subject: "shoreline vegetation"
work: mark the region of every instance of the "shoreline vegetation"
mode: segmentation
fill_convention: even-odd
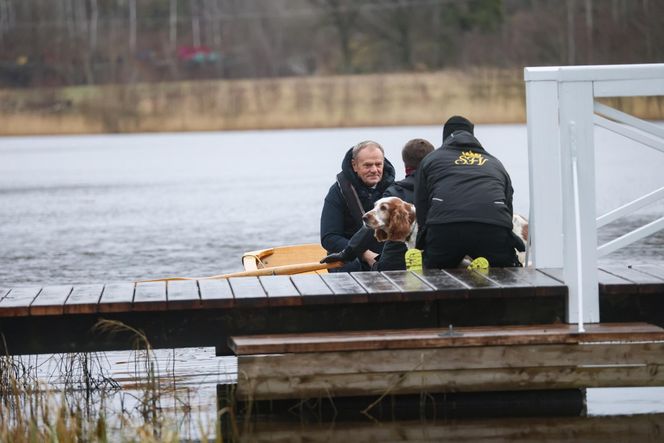
[[[0,135],[43,135],[200,131],[299,129],[341,127],[423,125],[437,125],[453,114],[461,114],[480,124],[500,124],[525,123],[525,86],[522,69],[490,69],[474,68],[465,71],[449,70],[430,73],[377,74],[363,75],[294,77],[272,79],[212,80],[28,89],[0,90]],[[661,96],[624,99],[612,99],[609,104],[639,117],[649,119],[664,119],[664,101]]]

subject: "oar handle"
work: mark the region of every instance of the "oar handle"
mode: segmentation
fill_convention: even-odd
[[[343,262],[324,263],[315,262],[287,265],[285,265],[247,271],[243,271],[201,278],[204,279],[220,279],[240,277],[275,275],[290,275],[327,269],[337,268],[343,266]]]
[[[322,263],[316,262],[305,263],[277,266],[269,268],[263,268],[255,270],[243,271],[200,278],[180,277],[174,277],[158,279],[137,281],[136,283],[158,282],[165,281],[196,280],[223,279],[239,277],[261,276],[270,275],[290,275],[308,272],[314,272],[320,270],[337,268],[343,266],[343,262]]]

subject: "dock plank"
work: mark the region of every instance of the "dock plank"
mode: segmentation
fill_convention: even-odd
[[[632,282],[637,285],[637,292],[640,294],[650,294],[662,292],[664,289],[664,280],[654,276],[640,272],[636,270],[625,267],[611,266],[604,266],[600,269],[621,278]]]
[[[538,268],[538,272],[539,271],[561,282],[562,283],[564,283],[564,279],[563,272],[562,268]]]
[[[619,323],[587,324],[585,332],[579,333],[576,324],[558,324],[511,326],[458,327],[454,329],[455,333],[450,335],[445,328],[438,328],[320,333],[239,336],[229,338],[229,348],[239,355],[281,353],[294,352],[319,352],[391,349],[419,349],[449,347],[494,346],[560,344],[574,344],[621,340],[621,341],[664,340],[664,329],[645,323]]]
[[[167,309],[166,282],[139,282],[136,285],[132,310],[137,311],[161,311]]]
[[[383,374],[367,373],[312,375],[305,377],[279,377],[239,382],[235,394],[237,399],[272,400],[287,398],[327,398],[363,395],[381,395],[387,392],[391,394],[420,394],[424,393],[508,391],[518,389],[539,390],[615,387],[661,386],[664,382],[664,365],[641,365],[617,367],[528,367],[493,369],[476,369],[444,371],[411,371]]]
[[[29,306],[41,290],[41,287],[22,287],[20,288],[12,288],[8,294],[0,301],[0,317],[29,316]]]
[[[349,273],[343,272],[336,272],[332,273],[324,274],[320,276],[326,284],[332,291],[337,296],[337,300],[341,303],[366,303],[368,300],[368,296],[366,291]]]
[[[36,316],[47,315],[61,315],[64,311],[64,304],[72,290],[72,285],[57,285],[44,287],[30,305],[30,315]]]
[[[175,280],[167,282],[167,305],[169,310],[188,309],[197,309],[202,307],[197,281],[193,280]]]
[[[316,352],[353,351],[387,349],[419,349],[451,347],[535,345],[556,344],[572,344],[622,340],[627,341],[664,340],[664,329],[647,323],[595,323],[586,325],[586,331],[580,334],[576,325],[561,323],[556,324],[516,326],[475,326],[454,328],[455,334],[449,334],[445,328],[368,331],[334,332],[299,334],[255,335],[233,337],[229,338],[229,348],[237,355],[264,354],[276,354],[288,352]]]
[[[88,284],[74,287],[72,292],[66,301],[64,307],[64,314],[89,314],[98,312],[99,304],[104,287],[102,284]]]
[[[233,294],[227,279],[203,279],[198,281],[202,307],[205,308],[229,308],[233,306],[234,302]]]
[[[511,272],[508,268],[494,267],[490,267],[486,272],[481,274],[501,287],[504,293],[514,296],[531,295],[534,291],[533,286],[528,281],[521,278],[517,272]]]
[[[229,278],[228,280],[234,296],[236,306],[250,306],[255,307],[259,306],[263,307],[268,305],[268,298],[260,282],[257,277],[238,277],[234,278]]]
[[[288,275],[275,275],[273,276],[264,276],[258,277],[261,283],[268,296],[268,302],[270,306],[287,306],[302,305],[302,297]]]
[[[126,312],[131,310],[135,291],[135,283],[112,283],[105,285],[98,307],[98,312],[102,313],[119,312]]]
[[[339,299],[325,283],[319,274],[298,274],[291,276],[291,280],[301,295],[303,304],[323,304],[336,303]]]
[[[515,273],[522,281],[527,282],[533,287],[536,295],[545,296],[552,296],[567,295],[567,287],[563,283],[536,269],[532,268],[504,268],[507,272]]]
[[[636,265],[631,268],[640,272],[659,278],[664,280],[664,267],[660,266],[652,265]]]
[[[382,273],[392,284],[396,286],[399,291],[403,292],[403,299],[408,301],[423,300],[434,300],[433,288],[426,283],[412,272],[408,271],[386,271]]]
[[[455,278],[443,270],[429,269],[423,269],[425,270],[415,272],[415,274],[429,285],[433,287],[437,292],[435,294],[436,298],[464,298],[468,296],[469,290],[468,286],[456,278]]]
[[[610,295],[615,294],[626,295],[637,294],[637,286],[632,282],[601,269],[599,269],[597,274],[600,293]]]
[[[381,273],[377,272],[352,272],[351,275],[360,285],[364,287],[368,294],[368,298],[369,302],[382,302],[401,301],[403,297],[398,288],[388,279]]]
[[[486,276],[479,272],[458,268],[456,269],[446,269],[445,271],[455,278],[467,285],[470,291],[470,295],[475,296],[498,296],[502,294],[501,286],[491,280]]]
[[[530,367],[599,365],[634,365],[651,364],[664,365],[664,342],[648,343],[639,342],[629,343],[619,343],[519,345],[505,345],[447,348],[343,351],[243,355],[239,357],[242,373],[251,378],[257,379],[286,376],[297,377],[310,375],[395,372],[481,369],[504,368],[518,368],[526,364]]]

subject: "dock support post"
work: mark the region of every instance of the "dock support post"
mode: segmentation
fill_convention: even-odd
[[[527,112],[527,119],[530,189],[530,223],[529,232],[531,247],[528,256],[536,268],[560,268],[563,264],[563,241],[561,167],[558,116],[559,101],[558,96],[558,83],[555,79],[555,68],[525,68]],[[540,79],[542,75],[550,78]]]
[[[591,81],[559,82],[560,111],[559,115],[560,129],[563,229],[565,233],[563,244],[563,274],[569,289],[569,299],[567,313],[567,322],[572,323],[581,322],[594,323],[599,322],[599,302],[597,268],[597,237],[595,199],[595,169],[593,107],[593,85]]]

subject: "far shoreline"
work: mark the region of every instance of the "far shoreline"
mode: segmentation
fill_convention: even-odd
[[[525,88],[522,69],[473,68],[466,71],[450,70],[428,73],[381,74],[317,77],[296,77],[250,80],[213,80],[117,85],[86,86],[16,90],[0,90],[0,136],[219,131],[299,129],[438,125],[451,115],[463,114],[478,124],[522,124],[526,123]],[[664,119],[664,99],[660,97],[642,97],[626,99],[611,99],[610,104],[634,115],[648,119]]]

